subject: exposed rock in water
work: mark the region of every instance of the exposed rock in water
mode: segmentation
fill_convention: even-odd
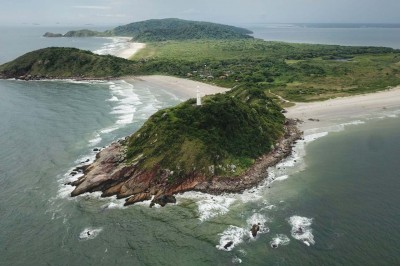
[[[260,229],[260,223],[256,224],[253,224],[252,229],[251,227],[251,232],[253,237],[256,237],[258,232]]]
[[[44,37],[63,37],[63,34],[57,33],[46,32],[43,36]]]
[[[228,243],[224,245],[224,249],[227,249],[232,246],[234,242],[233,241],[229,241]]]
[[[153,196],[149,193],[141,193],[134,195],[127,199],[124,205],[126,206],[134,204],[134,203],[146,201],[151,199],[152,197]]]
[[[158,197],[154,199],[153,199],[150,205],[150,207],[152,207],[156,204],[158,204],[163,207],[167,204],[170,203],[176,203],[176,198],[172,195],[162,195]]]

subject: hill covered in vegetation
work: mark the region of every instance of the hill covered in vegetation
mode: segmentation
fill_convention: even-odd
[[[10,62],[0,66],[0,77],[5,78],[35,79],[54,78],[108,78],[117,77],[133,73],[135,64],[131,61],[109,55],[105,56],[101,55],[96,55],[89,51],[85,51],[74,48],[60,48],[52,47],[30,52]]]
[[[194,98],[174,107],[158,111],[148,119],[141,129],[123,141],[113,144],[99,153],[95,162],[85,170],[83,177],[72,183],[76,187],[71,196],[76,196],[86,192],[102,191],[104,196],[116,195],[120,198],[127,198],[126,205],[153,198],[153,202],[164,204],[169,195],[189,190],[197,190],[210,193],[239,192],[256,185],[264,179],[265,172],[268,167],[275,164],[288,154],[294,141],[300,137],[300,133],[293,127],[285,126],[285,118],[281,112],[281,108],[261,90],[256,88],[238,88],[227,93],[207,97],[201,106],[197,106]]]
[[[126,25],[120,26],[108,31],[102,32],[87,30],[70,31],[63,35],[62,34],[46,33],[44,37],[91,37],[96,36],[100,37],[121,36],[132,37],[135,42],[154,42],[172,40],[210,39],[245,39],[254,38],[249,35],[253,33],[249,30],[242,28],[226,25],[207,22],[191,21],[172,18],[167,19],[155,19],[131,23]]]
[[[172,40],[208,39],[242,39],[253,38],[249,36],[252,32],[243,28],[207,22],[191,21],[171,18],[169,19],[155,19],[139,22],[132,23],[127,25],[117,27],[110,32],[116,36],[126,36],[133,37],[134,41],[145,42],[152,42]]]

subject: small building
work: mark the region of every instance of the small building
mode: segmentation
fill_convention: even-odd
[[[199,88],[199,86],[197,86],[197,99],[196,104],[197,106],[201,106],[202,105],[201,100],[201,96]]]

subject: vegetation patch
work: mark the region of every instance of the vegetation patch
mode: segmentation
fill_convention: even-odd
[[[140,74],[166,74],[215,84],[226,87],[248,86],[260,88],[266,92],[270,91],[292,101],[312,101],[383,90],[400,84],[400,51],[395,49],[378,47],[351,47],[332,45],[293,44],[252,39],[243,40],[202,40],[157,42],[148,44],[146,48],[136,55],[132,60],[138,64],[138,70]]]
[[[235,176],[240,174],[250,166],[256,158],[270,151],[277,140],[282,136],[284,119],[280,107],[267,97],[263,91],[256,88],[250,89],[239,89],[224,95],[222,94],[206,98],[202,106],[196,106],[195,101],[190,100],[175,107],[159,111],[150,118],[139,131],[130,137],[126,145],[128,149],[127,156],[130,161],[140,158],[138,165],[144,169],[151,169],[156,166],[162,169],[169,169],[174,179],[178,179],[191,174],[200,174],[210,177],[215,175],[222,176]]]

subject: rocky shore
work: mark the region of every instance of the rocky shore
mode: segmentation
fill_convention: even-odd
[[[211,178],[207,178],[200,173],[194,173],[183,180],[172,183],[168,182],[169,169],[160,169],[156,165],[150,170],[141,170],[134,164],[127,163],[125,159],[126,150],[124,140],[113,143],[108,147],[104,149],[97,154],[96,159],[93,163],[82,168],[84,175],[77,180],[68,184],[76,187],[71,194],[71,196],[77,196],[87,192],[102,191],[102,197],[117,196],[117,198],[126,198],[125,206],[152,199],[150,207],[156,204],[163,206],[168,203],[175,203],[175,199],[174,194],[190,191],[198,191],[213,194],[219,194],[227,192],[234,193],[240,193],[261,183],[267,176],[267,168],[275,165],[291,154],[293,145],[302,137],[302,133],[296,126],[296,120],[287,120],[284,127],[285,133],[275,146],[273,151],[257,159],[253,166],[240,176],[230,177],[222,177],[216,176]]]

